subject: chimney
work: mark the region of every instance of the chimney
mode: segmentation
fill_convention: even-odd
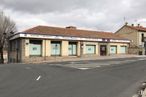
[[[134,24],[131,24],[131,26],[134,26]]]
[[[128,22],[125,22],[125,25],[128,25]]]
[[[67,26],[66,29],[69,29],[76,30],[76,27],[74,26]]]

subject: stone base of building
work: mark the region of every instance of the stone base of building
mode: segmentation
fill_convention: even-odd
[[[90,55],[76,56],[72,56],[60,57],[62,56],[58,57],[60,56],[53,57],[55,56],[51,57],[27,57],[23,58],[23,60],[19,63],[44,63],[57,62],[70,61],[74,61],[89,60],[102,60],[107,59],[118,58],[122,58],[133,57],[137,55],[123,54],[115,54],[117,55],[111,54],[113,55],[104,56],[94,55]],[[17,62],[12,62],[15,63]]]
[[[129,47],[128,49],[128,53],[131,54],[141,55],[145,55],[145,49],[144,48],[134,47]]]

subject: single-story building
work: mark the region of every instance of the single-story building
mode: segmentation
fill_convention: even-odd
[[[130,41],[127,39],[115,34],[110,32],[94,31],[84,30],[80,30],[75,27],[71,26],[64,28],[54,27],[42,26],[39,26],[32,28],[19,33],[17,33],[10,38],[9,58],[9,62],[24,62],[22,63],[31,62],[40,62],[50,60],[50,59],[55,57],[56,58],[62,57],[63,58],[75,56],[75,57],[94,56],[104,56],[116,54],[126,54],[127,52]]]

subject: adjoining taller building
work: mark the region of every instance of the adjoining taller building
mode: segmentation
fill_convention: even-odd
[[[24,62],[22,63],[31,62],[40,62],[50,60],[54,58],[69,58],[89,56],[106,56],[120,54],[127,54],[128,52],[128,48],[130,41],[129,39],[125,38],[122,37],[113,33],[107,32],[98,31],[80,30],[75,27],[71,26],[64,28],[55,27],[41,26],[36,26],[38,27],[31,28],[22,32],[18,33],[17,33],[11,37],[10,41],[9,56],[9,62]]]
[[[146,38],[145,40],[146,36],[146,27],[141,26],[140,24],[136,25],[132,24],[133,25],[128,25],[128,23],[127,23],[119,29],[115,34],[119,35],[128,39],[131,40],[129,50],[128,50],[130,54],[137,54],[144,55],[146,54],[145,50],[146,52]]]

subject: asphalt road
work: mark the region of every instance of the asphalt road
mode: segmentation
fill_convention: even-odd
[[[79,70],[74,68],[64,67],[46,64],[38,65],[34,64],[16,64],[0,65],[0,97],[131,97],[136,91],[139,85],[145,80],[146,80],[146,60],[138,60],[133,58],[133,59],[138,61],[121,64],[106,66],[103,67],[86,70]],[[98,61],[90,61],[90,63],[93,62],[97,62],[98,64]],[[102,60],[107,62],[110,60]],[[65,62],[61,64],[65,64],[67,62]],[[127,60],[125,59],[120,59],[123,60]]]

